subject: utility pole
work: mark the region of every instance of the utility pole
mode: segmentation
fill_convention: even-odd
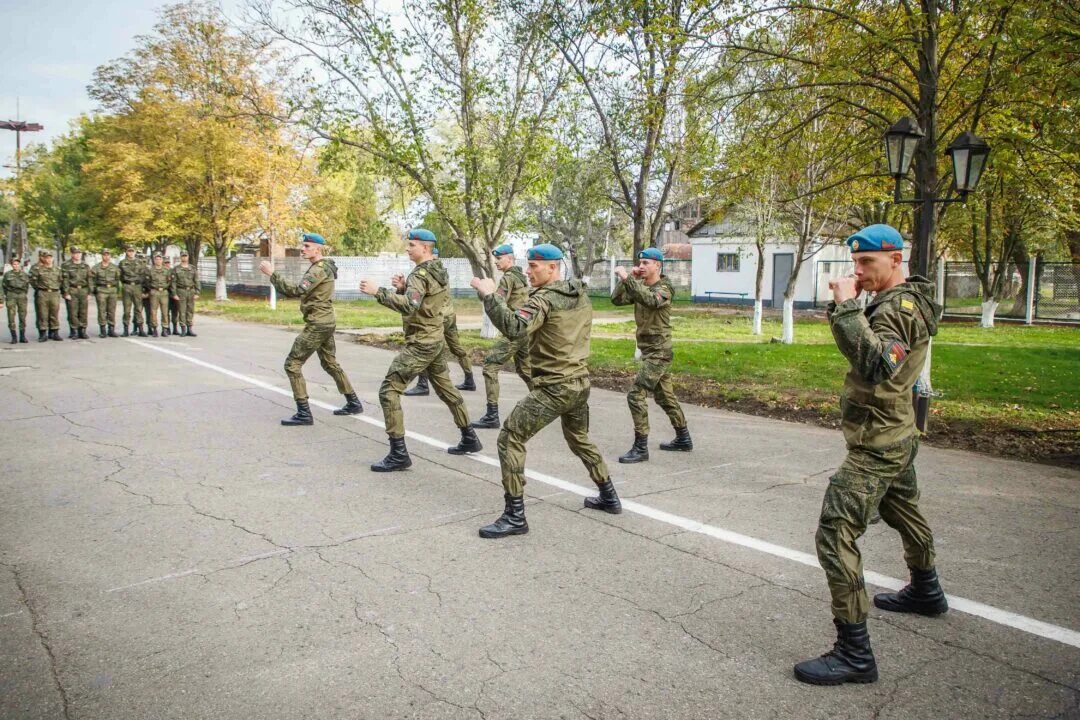
[[[16,155],[15,176],[17,188],[21,169],[21,133],[40,131],[44,129],[44,125],[19,120],[9,121],[0,121],[0,129],[14,130],[16,134]],[[15,202],[15,214],[9,226],[9,231],[5,255],[5,261],[9,263],[12,256],[13,242],[16,246],[16,252],[18,257],[22,258],[25,253],[25,235],[23,231],[21,219],[18,212],[18,206]]]

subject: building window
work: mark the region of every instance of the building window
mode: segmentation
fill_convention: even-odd
[[[736,253],[717,253],[716,272],[739,272],[739,255]]]

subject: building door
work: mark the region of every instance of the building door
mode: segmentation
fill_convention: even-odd
[[[773,254],[772,294],[772,306],[777,308],[782,307],[786,285],[794,266],[794,253],[788,253],[780,254]]]

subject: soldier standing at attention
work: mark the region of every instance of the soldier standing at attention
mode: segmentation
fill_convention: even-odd
[[[88,306],[90,279],[90,267],[82,262],[82,252],[78,247],[72,247],[70,261],[64,265],[61,271],[61,286],[62,294],[66,302],[69,327],[69,338],[89,339],[86,332],[88,318]]]
[[[352,415],[364,412],[362,404],[337,360],[335,339],[336,319],[333,302],[337,269],[332,260],[322,258],[326,240],[320,235],[313,233],[304,233],[301,254],[311,264],[298,285],[290,283],[274,271],[274,265],[266,259],[260,263],[259,270],[270,277],[271,282],[279,293],[286,297],[299,297],[305,326],[295,340],[283,367],[289,379],[297,409],[294,415],[280,422],[286,426],[313,425],[306,383],[302,373],[302,367],[312,354],[318,354],[322,368],[333,378],[338,390],[346,398],[346,405],[334,411],[334,415]]]
[[[474,278],[471,284],[483,300],[485,309],[495,326],[511,341],[528,337],[533,387],[529,395],[517,404],[504,424],[498,440],[498,451],[504,489],[504,512],[495,522],[478,530],[481,538],[497,538],[529,532],[524,510],[526,442],[556,418],[561,419],[563,434],[571,451],[585,464],[591,478],[599,489],[599,496],[584,499],[584,507],[619,514],[622,508],[602,457],[588,436],[590,380],[587,364],[591,334],[592,306],[584,284],[579,280],[561,280],[562,251],[553,245],[541,244],[528,250],[528,278],[533,289],[527,302],[515,311],[510,309],[505,299],[497,294],[495,282],[487,278]]]
[[[691,451],[693,447],[685,416],[673,390],[670,369],[673,357],[670,313],[674,290],[668,278],[662,274],[663,258],[661,251],[655,248],[648,248],[639,252],[637,265],[629,275],[624,267],[616,267],[615,274],[620,278],[610,297],[615,306],[634,305],[637,346],[641,354],[641,365],[633,386],[626,397],[633,421],[635,437],[631,450],[619,458],[619,463],[637,463],[649,460],[648,440],[649,424],[647,398],[650,391],[671,422],[677,436],[671,443],[660,443],[660,449],[668,451]]]
[[[171,276],[171,271],[164,267],[163,258],[161,252],[155,252],[153,256],[153,265],[145,274],[144,288],[149,294],[149,310],[147,321],[150,336],[158,337],[158,318],[160,313],[161,325],[161,337],[169,337],[168,318],[168,301]]]
[[[115,315],[117,296],[117,291],[120,281],[120,269],[111,263],[111,251],[106,248],[101,251],[102,258],[101,262],[90,270],[90,291],[95,296],[99,328],[99,337],[117,337],[115,330]]]
[[[503,365],[512,358],[517,372],[528,388],[532,391],[528,337],[524,336],[512,341],[503,336],[498,339],[490,352],[485,356],[483,369],[486,397],[486,414],[472,424],[474,428],[496,429],[500,427],[499,404],[499,373]],[[524,305],[528,298],[527,281],[521,269],[516,265],[512,246],[504,243],[492,251],[497,269],[502,273],[495,294],[501,297],[511,311],[515,311]]]
[[[35,289],[35,317],[39,335],[39,343],[47,340],[62,341],[59,332],[59,320],[60,292],[62,281],[59,269],[53,266],[53,256],[50,250],[40,250],[39,260],[29,272],[30,285]]]
[[[177,325],[179,309],[177,299],[172,289],[173,278],[175,269],[171,266],[171,260],[167,255],[163,259],[163,265],[169,272],[170,287],[167,296],[168,322],[172,335],[178,335],[179,333]]]
[[[180,253],[180,265],[173,269],[170,293],[177,306],[180,329],[180,336],[196,337],[193,330],[195,298],[199,287],[198,275],[195,267],[189,264],[189,253],[185,250]]]
[[[146,269],[145,265],[135,257],[135,248],[130,245],[125,245],[125,258],[118,263],[122,285],[123,323],[123,337],[129,336],[129,323],[134,322],[131,326],[131,333],[137,333],[139,337],[146,337],[143,327],[143,288]]]
[[[12,258],[11,263],[11,270],[5,274],[0,282],[0,304],[6,303],[7,307],[8,328],[11,334],[11,343],[28,343],[25,333],[27,306],[27,295],[30,284],[29,276],[22,270],[20,258]]]
[[[444,323],[443,311],[449,291],[449,277],[444,267],[434,255],[436,236],[430,230],[419,228],[408,231],[406,253],[416,266],[406,279],[394,277],[394,290],[379,287],[376,282],[366,279],[361,282],[359,290],[375,297],[379,303],[403,315],[405,328],[405,347],[392,362],[379,391],[379,396],[391,450],[383,460],[370,466],[375,473],[402,470],[412,466],[404,438],[404,423],[400,399],[409,382],[420,373],[427,374],[439,398],[448,406],[461,435],[459,444],[448,449],[449,453],[457,455],[481,451],[482,446],[470,424],[465,402],[450,380],[445,358]]]
[[[892,226],[870,225],[847,239],[855,266],[854,275],[829,282],[834,297],[827,310],[834,339],[850,365],[841,394],[842,426],[849,453],[826,489],[816,537],[817,554],[829,583],[837,640],[830,652],[794,666],[795,677],[802,682],[818,685],[874,682],[879,675],[866,626],[869,605],[863,577],[861,555],[855,542],[863,533],[876,508],[884,521],[900,533],[912,582],[897,593],[877,594],[873,604],[884,610],[934,616],[947,612],[948,606],[936,574],[933,535],[918,506],[919,492],[913,465],[918,448],[911,391],[924,366],[931,336],[936,334],[941,308],[933,302],[934,286],[919,275],[904,279],[902,264],[903,237]],[[860,290],[877,294],[863,310],[856,301]]]

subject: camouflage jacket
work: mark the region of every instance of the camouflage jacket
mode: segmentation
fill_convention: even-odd
[[[190,264],[186,267],[180,265],[172,269],[170,290],[171,294],[177,294],[198,289],[199,285],[198,277],[196,268]]]
[[[163,266],[159,267],[152,266],[145,272],[143,284],[146,290],[166,290],[170,287],[171,273],[171,269]]]
[[[912,389],[924,366],[931,336],[935,335],[942,308],[933,301],[934,285],[921,277],[913,275],[903,283],[880,293],[862,310],[855,299],[829,304],[828,312],[831,329],[839,350],[848,360],[851,368],[845,379],[841,397],[842,427],[848,447],[885,448],[915,435]]]
[[[635,306],[636,340],[643,358],[667,362],[672,360],[671,304],[674,293],[673,287],[666,275],[661,275],[658,281],[649,287],[640,278],[629,276],[617,284],[611,295],[613,304],[619,306],[632,304]]]
[[[376,300],[385,306],[402,314],[406,343],[429,344],[444,340],[443,325],[449,293],[449,275],[439,260],[433,259],[417,265],[409,275],[403,291],[381,288],[376,295]]]
[[[0,282],[0,298],[13,298],[21,295],[26,296],[30,283],[30,279],[26,272],[21,269],[17,271],[13,269],[3,275],[3,279]]]
[[[311,264],[299,283],[294,285],[275,272],[270,279],[277,291],[287,297],[299,297],[301,314],[308,325],[336,325],[336,317],[333,305],[333,299],[338,271],[332,260],[324,258]]]
[[[592,306],[583,283],[578,279],[556,281],[532,290],[525,304],[516,310],[511,309],[504,298],[495,292],[483,298],[485,310],[495,326],[510,340],[528,336],[533,383],[538,386],[547,386],[582,377],[588,377],[587,359],[589,355],[592,317]]]
[[[85,290],[89,291],[90,283],[90,268],[86,263],[82,262],[76,263],[70,261],[65,263],[61,271],[61,289],[64,294],[68,294],[73,290]]]
[[[523,306],[528,300],[528,284],[522,269],[515,265],[506,271],[501,277],[497,287],[496,294],[500,295],[506,302],[507,306],[512,310],[516,310]]]
[[[31,269],[29,273],[30,284],[36,291],[57,290],[61,288],[62,280],[60,271],[56,266],[46,267],[40,263],[36,263]]]
[[[118,262],[118,267],[120,271],[121,282],[125,285],[133,285],[141,288],[144,283],[144,278],[147,268],[143,262],[137,259],[128,259],[126,257]]]
[[[110,263],[109,265],[99,264],[93,267],[90,272],[90,286],[92,292],[105,291],[115,292],[119,286],[120,280],[120,269],[116,264]]]

